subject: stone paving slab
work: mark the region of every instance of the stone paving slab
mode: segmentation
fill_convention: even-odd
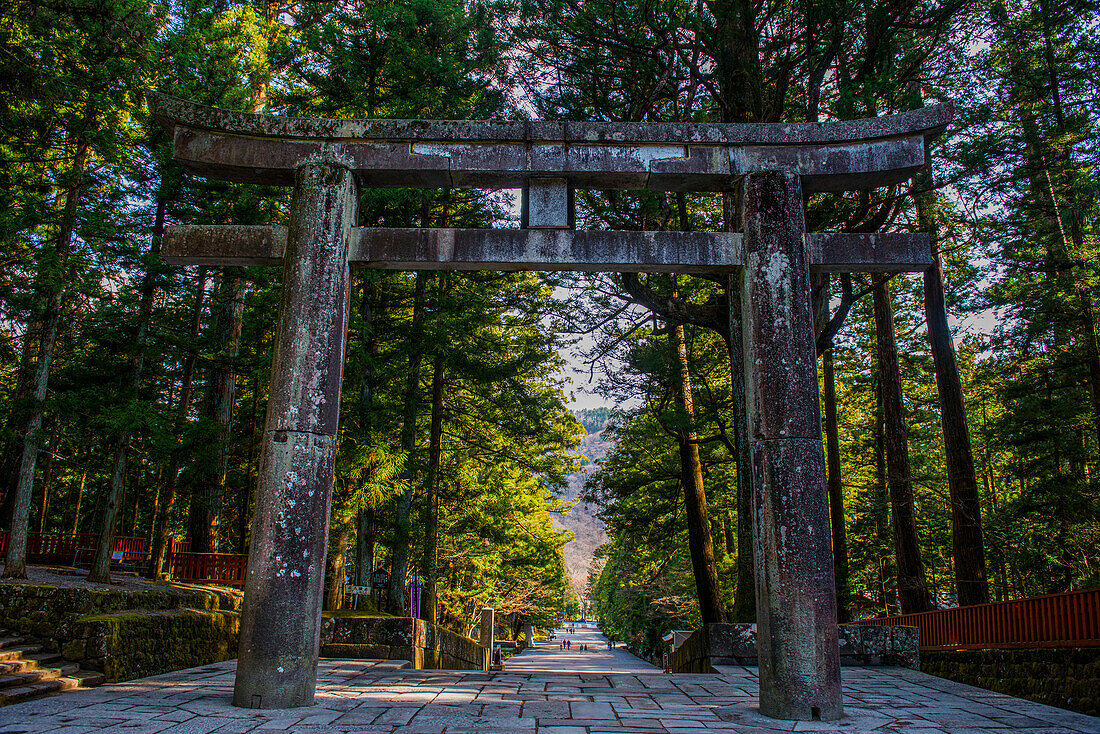
[[[322,660],[319,671],[316,705],[302,709],[258,711],[235,708],[230,704],[235,663],[231,661],[120,684],[70,692],[0,709],[0,734],[81,734],[100,731],[111,734],[419,734],[702,734],[721,731],[755,734],[782,732],[826,732],[900,734],[1100,734],[1100,720],[898,668],[847,668],[843,670],[846,717],[838,722],[780,722],[763,717],[756,711],[757,669],[724,666],[717,675],[666,675],[661,672],[592,674],[391,670],[368,661]]]
[[[541,642],[506,660],[505,667],[507,672],[530,673],[541,672],[576,673],[576,680],[582,684],[586,679],[602,683],[602,678],[598,673],[659,673],[659,668],[641,659],[620,647],[609,647],[609,641],[598,628],[589,624],[576,624],[570,632],[565,629],[557,629],[552,640]],[[567,641],[572,646],[565,650],[560,646]]]

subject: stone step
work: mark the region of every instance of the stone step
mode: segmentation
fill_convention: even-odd
[[[42,646],[33,644],[24,644],[0,650],[0,662],[16,660],[42,651]]]
[[[59,652],[47,651],[23,654],[22,659],[24,660],[36,662],[39,667],[58,666],[63,664],[63,657]]]
[[[34,699],[49,694],[71,689],[77,686],[71,681],[59,678],[37,681],[21,687],[0,690],[0,706],[4,706]]]
[[[4,662],[0,662],[0,676],[25,672],[31,670],[37,669],[38,665],[37,661],[21,659],[15,659]]]
[[[18,645],[25,643],[24,637],[5,634],[0,634],[0,649],[3,649]]]
[[[54,669],[41,669],[3,676],[0,676],[0,691],[18,688],[42,681],[56,679],[61,677],[61,671]]]
[[[79,688],[88,688],[102,685],[105,681],[104,676],[101,672],[81,670],[78,664],[65,662],[60,653],[44,650],[42,645],[29,643],[22,637],[5,630],[0,630],[0,706],[26,701],[52,694]]]
[[[375,662],[372,666],[372,669],[376,669],[388,671],[396,671],[411,668],[411,662],[404,660],[384,660]]]
[[[105,683],[105,677],[102,672],[79,669],[78,665],[77,670],[71,673],[66,674],[62,679],[75,683],[76,687],[85,688],[90,688],[97,687]]]

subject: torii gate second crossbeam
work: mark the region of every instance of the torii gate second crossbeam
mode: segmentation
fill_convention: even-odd
[[[867,188],[903,182],[924,166],[926,140],[940,133],[952,116],[948,105],[869,120],[796,124],[710,124],[348,120],[290,118],[219,110],[151,93],[152,114],[174,135],[174,157],[191,173],[223,180],[293,186],[289,227],[171,227],[164,236],[164,257],[178,264],[283,265],[283,281],[246,582],[234,703],[246,707],[278,708],[308,705],[313,701],[347,316],[349,268],[727,272],[740,290],[745,394],[752,473],[761,713],[775,718],[834,720],[842,715],[837,623],[820,415],[810,280],[811,269],[846,272],[925,270],[932,262],[927,236],[920,235],[805,233],[804,193]],[[725,191],[741,187],[741,232],[575,232],[572,193],[575,188]],[[383,229],[356,227],[359,186],[522,188],[523,210],[521,230]]]

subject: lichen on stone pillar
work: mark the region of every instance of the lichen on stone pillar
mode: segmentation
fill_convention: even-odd
[[[285,708],[310,705],[314,700],[329,516],[333,483],[348,300],[348,246],[357,211],[356,187],[350,170],[338,163],[324,160],[307,162],[297,169],[291,207],[268,404],[264,431],[243,608],[234,704],[245,708]]]
[[[746,405],[753,481],[754,538],[761,713],[772,718],[802,720],[835,720],[842,716],[838,639],[824,455],[822,445],[814,331],[802,191],[798,175],[787,172],[766,172],[747,175],[742,184],[744,265],[741,282]]]

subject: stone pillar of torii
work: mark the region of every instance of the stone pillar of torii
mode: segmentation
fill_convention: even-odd
[[[348,311],[349,267],[410,270],[485,269],[732,273],[741,290],[744,379],[752,475],[761,713],[774,718],[835,720],[842,715],[837,621],[810,285],[811,272],[920,272],[932,264],[927,235],[805,233],[804,193],[872,188],[904,182],[924,166],[926,141],[943,131],[953,112],[948,104],[874,119],[822,123],[728,124],[344,120],[293,118],[221,110],[151,93],[151,111],[173,136],[173,156],[192,174],[228,181],[293,186],[289,226],[180,226],[167,229],[162,249],[166,260],[178,264],[283,266],[282,290],[246,580],[234,703],[242,707],[279,708],[310,705],[314,698],[324,574]],[[729,191],[741,187],[741,232],[575,231],[573,190]],[[521,230],[356,227],[359,187],[520,188],[524,190]]]

